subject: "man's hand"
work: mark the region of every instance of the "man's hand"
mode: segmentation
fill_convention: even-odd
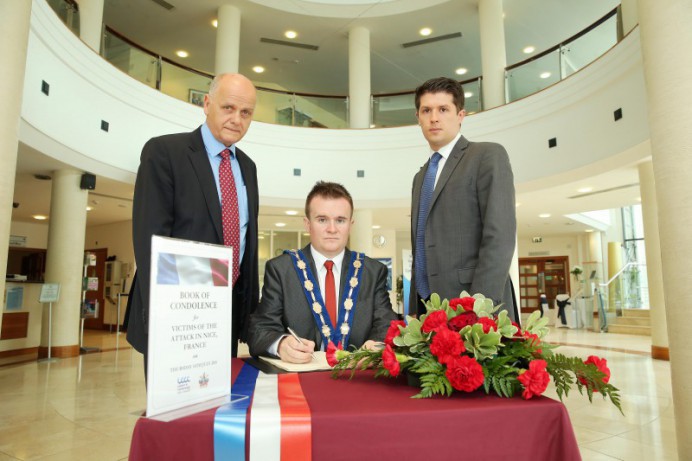
[[[314,352],[315,344],[314,342],[306,339],[300,339],[304,344],[300,344],[296,339],[291,336],[285,336],[280,342],[278,348],[278,354],[281,359],[282,360],[289,363],[309,363],[312,359],[312,353]]]
[[[383,342],[378,342],[371,340],[367,340],[360,348],[373,351],[377,351],[383,349],[385,345],[384,344]]]

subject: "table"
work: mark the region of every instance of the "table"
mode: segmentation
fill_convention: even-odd
[[[334,380],[329,372],[305,373],[300,375],[300,383],[312,413],[312,460],[400,460],[404,459],[455,460],[555,460],[568,461],[581,459],[569,416],[563,404],[544,396],[527,400],[519,398],[507,399],[486,395],[482,392],[456,394],[449,398],[411,399],[417,390],[406,384],[406,379],[373,379],[371,371],[359,372],[350,382],[346,377]],[[129,460],[213,460],[213,424],[215,409],[167,422],[140,418],[134,429]],[[234,358],[232,380],[236,377],[242,364]]]

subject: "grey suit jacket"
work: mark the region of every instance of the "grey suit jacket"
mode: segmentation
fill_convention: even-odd
[[[454,147],[441,172],[434,192],[425,230],[426,256],[429,284],[432,293],[437,293],[443,298],[456,298],[464,289],[470,294],[480,293],[498,303],[503,303],[511,318],[516,320],[509,271],[515,247],[516,231],[515,199],[513,175],[507,153],[501,145],[494,143],[478,143],[470,142],[462,136]],[[412,195],[412,242],[414,266],[416,260],[415,241],[421,189],[428,163],[414,177]],[[415,287],[416,281],[414,276],[411,290],[410,311],[415,313],[419,298]]]
[[[321,346],[321,338],[309,304],[302,288],[302,281],[298,278],[290,255],[284,254],[270,260],[266,264],[264,282],[260,303],[250,320],[249,344],[250,352],[253,356],[268,355],[267,349],[286,332],[286,326],[294,329],[298,336],[314,341],[318,350]],[[385,336],[390,323],[396,316],[392,309],[386,285],[387,271],[384,265],[366,256],[349,341],[349,345],[359,347],[367,340],[382,341]],[[351,251],[346,248],[340,275],[340,298],[346,288],[348,267],[351,257]],[[313,274],[318,276],[309,245],[303,249]]]

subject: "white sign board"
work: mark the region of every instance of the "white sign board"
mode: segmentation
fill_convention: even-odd
[[[44,283],[41,287],[39,302],[44,303],[57,302],[59,298],[60,284],[56,283]]]
[[[231,378],[231,319],[232,299],[231,272],[232,248],[154,236],[152,242],[148,353],[147,417],[173,412],[184,414],[180,409],[213,400],[226,399],[230,396]]]

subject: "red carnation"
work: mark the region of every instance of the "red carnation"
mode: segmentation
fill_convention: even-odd
[[[473,309],[475,302],[475,298],[471,297],[463,297],[465,298],[461,298],[461,303],[465,311],[473,311]]]
[[[446,328],[439,328],[434,336],[430,346],[430,352],[437,357],[439,362],[443,364],[447,363],[452,359],[459,356],[465,349],[464,344],[459,334]]]
[[[611,375],[611,373],[607,365],[607,360],[592,355],[588,357],[586,361],[583,362],[586,364],[591,364],[595,365],[598,370],[606,375],[602,378],[603,383],[608,383]],[[579,379],[582,384],[587,385],[586,379],[580,376]]]
[[[454,298],[449,301],[449,305],[455,310],[461,305],[464,311],[472,311],[475,302],[475,298],[471,297],[465,297],[463,298]]]
[[[483,332],[487,334],[488,333],[489,333],[491,329],[493,329],[497,332],[497,326],[496,322],[492,319],[488,317],[483,317],[479,318],[477,323],[480,323],[483,327]]]
[[[446,376],[451,384],[455,389],[467,392],[471,392],[475,390],[483,384],[484,378],[483,370],[480,364],[474,359],[465,355],[450,358],[447,364]]]
[[[400,372],[400,365],[396,358],[396,356],[391,346],[387,344],[382,354],[382,361],[384,368],[388,370],[388,371],[392,377],[396,377]]]
[[[344,350],[340,341],[338,345],[339,346],[335,346],[333,342],[329,341],[326,351],[326,358],[329,365],[333,367],[338,363],[338,359],[336,356],[337,350]]]
[[[541,342],[539,337],[535,334],[524,331],[523,335],[532,347],[536,348],[535,352],[539,354],[543,353],[542,352],[542,349],[538,348]]]
[[[464,311],[450,320],[449,322],[449,326],[452,330],[456,331],[460,331],[464,327],[468,325],[474,325],[478,320],[478,316],[472,311]]]
[[[550,380],[550,376],[546,370],[547,366],[547,362],[544,360],[537,359],[539,360],[534,360],[529,363],[529,369],[525,371],[516,378],[524,385],[524,390],[522,393],[523,399],[529,399],[535,395],[541,395],[545,390]]]
[[[385,337],[384,342],[389,345],[394,346],[393,339],[400,336],[401,332],[399,326],[406,327],[405,322],[400,320],[392,320]]]
[[[446,325],[447,321],[447,316],[446,312],[442,310],[438,310],[431,313],[427,315],[423,323],[422,328],[422,332],[428,333],[435,330],[441,326]]]

